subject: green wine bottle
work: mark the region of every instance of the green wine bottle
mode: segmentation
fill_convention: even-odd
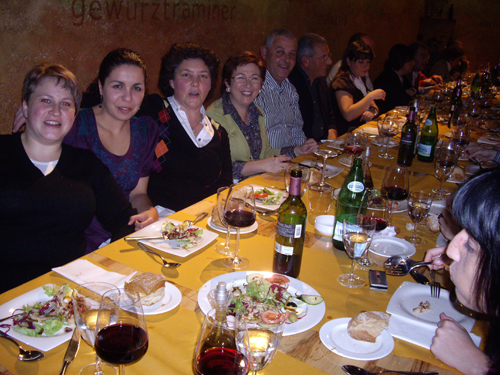
[[[418,134],[417,127],[415,121],[415,108],[410,106],[410,111],[407,122],[404,125],[401,132],[401,138],[397,161],[398,165],[408,167],[412,165],[412,162],[415,155],[415,144],[417,140]]]
[[[278,212],[278,216],[273,264],[273,272],[282,274],[296,278],[299,277],[306,229],[307,213],[306,207],[301,198],[301,187],[302,171],[299,169],[293,169],[291,173],[289,193],[288,197],[281,205]]]
[[[334,227],[333,240],[334,246],[338,249],[344,250],[344,246],[342,234],[343,230],[343,220],[345,215],[352,214],[357,214],[359,209],[365,188],[365,184],[363,172],[362,159],[357,157],[353,162],[353,166],[345,180],[338,197],[337,202],[337,207]],[[363,203],[362,213],[366,213],[366,203]]]
[[[479,97],[481,82],[481,76],[479,72],[477,72],[471,84],[471,97],[474,99],[478,99]]]
[[[434,158],[435,150],[438,139],[439,132],[437,123],[436,114],[436,107],[432,107],[423,127],[421,132],[420,141],[418,149],[418,160],[425,162],[433,162]]]

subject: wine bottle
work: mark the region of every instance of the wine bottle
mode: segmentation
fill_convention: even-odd
[[[363,172],[365,183],[365,188],[369,189],[373,189],[374,187],[373,181],[369,165],[370,148],[368,145],[365,150],[365,152],[363,160]]]
[[[227,314],[227,304],[228,294],[225,282],[219,282],[215,291],[214,296],[216,306],[215,309],[215,316],[209,333],[204,341],[200,353],[203,353],[212,348],[219,348],[236,349],[234,337],[232,331],[229,329],[226,318]]]
[[[448,118],[448,127],[451,128],[452,117],[456,110],[461,108],[462,106],[462,92],[461,81],[461,77],[459,77],[457,83],[457,84],[453,91],[450,101],[450,110]]]
[[[365,184],[363,172],[362,161],[360,157],[353,160],[353,166],[345,180],[338,197],[337,202],[337,208],[336,212],[333,237],[333,244],[338,249],[344,250],[343,235],[342,237],[343,227],[343,220],[345,215],[352,214],[357,214],[359,209],[365,188]],[[366,213],[366,203],[364,203],[361,212],[362,214]]]
[[[434,158],[435,150],[438,139],[439,132],[437,123],[436,114],[436,108],[434,105],[431,109],[428,117],[425,122],[421,132],[420,141],[418,149],[418,160],[425,162],[433,162]]]
[[[415,155],[415,144],[417,140],[418,132],[417,127],[415,123],[415,108],[410,106],[410,111],[407,120],[402,129],[401,135],[401,139],[399,149],[397,163],[401,166],[406,166],[408,167],[412,165],[412,162]]]
[[[278,212],[278,216],[273,264],[273,272],[278,273],[297,278],[300,272],[306,228],[307,212],[306,207],[301,198],[301,186],[302,172],[299,168],[291,170],[289,196],[281,205]]]
[[[479,72],[477,72],[471,84],[471,95],[473,99],[478,99],[479,97],[480,90],[481,76]]]

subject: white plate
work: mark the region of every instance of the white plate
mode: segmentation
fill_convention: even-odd
[[[154,315],[163,313],[169,311],[173,309],[181,303],[182,295],[178,288],[167,281],[165,284],[165,294],[163,299],[154,304],[150,306],[143,306],[143,310],[145,315]]]
[[[246,276],[249,274],[259,273],[268,278],[274,274],[270,272],[248,271],[242,271],[225,274],[214,278],[204,284],[200,289],[198,293],[198,305],[205,315],[212,308],[208,299],[208,293],[217,286],[218,282],[226,282],[229,291],[235,286],[242,287],[246,282]],[[309,305],[306,316],[295,323],[287,324],[284,331],[284,336],[288,336],[306,331],[312,328],[322,320],[326,310],[325,303],[323,302],[317,305]],[[290,280],[288,291],[294,296],[296,292],[299,294],[320,295],[318,292],[308,285],[292,277],[288,277]]]
[[[339,167],[327,164],[326,170],[325,173],[325,178],[329,178],[334,177],[340,174],[344,169],[344,168]],[[305,165],[310,166],[312,162],[311,160],[306,160],[300,163]],[[319,162],[316,164],[318,168],[322,169],[322,164],[323,163]]]
[[[339,355],[349,359],[366,361],[371,360],[376,360],[384,357],[390,354],[394,348],[394,340],[389,332],[385,330],[378,336],[375,343],[357,340],[350,337],[347,331],[347,326],[351,318],[341,318],[330,321],[322,326],[319,333],[322,343],[330,350]]]
[[[207,219],[208,226],[215,230],[219,232],[226,233],[227,233],[227,228],[219,226],[212,221],[212,216]],[[256,220],[253,225],[248,227],[240,228],[240,234],[244,234],[253,232],[254,231],[258,228],[258,224]],[[235,234],[236,233],[236,229],[232,228],[231,230],[231,234]]]
[[[439,215],[443,212],[446,207],[446,201],[444,200],[439,200],[437,201],[433,201],[430,209],[429,213]]]
[[[448,244],[448,240],[441,234],[443,233],[439,233],[439,234],[436,241],[436,247],[447,246]]]
[[[140,242],[158,250],[181,257],[185,257],[205,247],[218,237],[216,233],[203,229],[202,239],[197,245],[189,249],[177,248],[172,248],[165,239],[151,240],[141,240]],[[165,218],[150,225],[134,233],[134,236],[161,236],[161,227],[164,222],[168,221],[173,223],[176,225],[182,223],[181,221]]]
[[[71,339],[73,331],[67,332],[64,331],[65,325],[55,336],[47,337],[30,337],[17,332],[12,327],[7,333],[14,338],[35,348],[45,352],[54,348]],[[21,309],[23,305],[32,305],[36,302],[46,302],[52,298],[46,295],[42,287],[37,288],[11,300],[8,302],[0,306],[0,317],[5,317],[13,314],[14,310]],[[4,324],[12,324],[12,320],[7,320],[1,323]],[[71,325],[70,328],[76,329],[75,325]],[[52,286],[52,284],[45,284],[48,286]],[[5,328],[1,331],[7,332]]]
[[[475,320],[463,314],[456,309],[450,301],[449,291],[445,289],[441,289],[440,298],[435,298],[431,297],[429,286],[406,281],[404,281],[393,295],[389,303],[386,311],[391,314],[422,323],[432,325],[436,325],[440,320],[440,313],[442,312],[451,317],[469,331],[471,330]],[[431,310],[424,313],[414,313],[413,309],[419,306],[420,302],[424,302],[429,301]]]
[[[269,205],[265,205],[259,202],[257,198],[255,201],[256,207],[268,210],[277,210],[280,206],[286,199],[288,197],[288,193],[284,190],[277,189],[251,184],[254,190],[254,192],[265,188],[273,192],[282,192],[283,194],[282,198],[281,198],[277,204]]]
[[[400,144],[399,143],[391,139],[390,141],[389,139],[388,146],[386,147],[391,148],[396,147]],[[373,145],[380,147],[385,146],[380,142],[377,140],[379,139],[373,139],[372,142]]]
[[[353,166],[349,164],[349,156],[342,156],[338,158],[338,162],[341,164],[350,168]],[[373,166],[372,165],[371,161],[370,163],[369,161],[369,167]]]
[[[399,255],[411,256],[415,254],[416,250],[415,246],[408,242],[402,239],[395,237],[380,235],[373,238],[372,242],[369,249],[373,253],[385,257],[389,257]]]
[[[345,140],[343,139],[338,139],[334,140],[327,145],[327,147],[332,148],[338,150],[342,150],[342,152],[344,148],[344,144]]]
[[[404,200],[404,201],[399,202],[398,207],[394,212],[395,213],[399,213],[406,212],[408,208],[407,201],[408,200]],[[334,199],[337,200],[338,198],[338,196],[341,190],[341,188],[338,188],[334,190]],[[377,211],[383,211],[384,209],[376,207],[370,207],[370,210]]]

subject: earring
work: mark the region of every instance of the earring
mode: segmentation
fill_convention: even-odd
[[[259,95],[261,93],[262,89],[260,89],[259,91]]]
[[[226,92],[229,93],[230,93],[230,87],[226,87]]]
[[[104,96],[100,95],[99,100],[99,108],[102,108],[102,105],[103,97]]]

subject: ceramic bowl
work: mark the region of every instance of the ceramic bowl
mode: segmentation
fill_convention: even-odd
[[[335,220],[335,216],[331,215],[319,215],[315,220],[315,229],[320,233],[325,236],[330,236],[330,238],[333,234]]]

